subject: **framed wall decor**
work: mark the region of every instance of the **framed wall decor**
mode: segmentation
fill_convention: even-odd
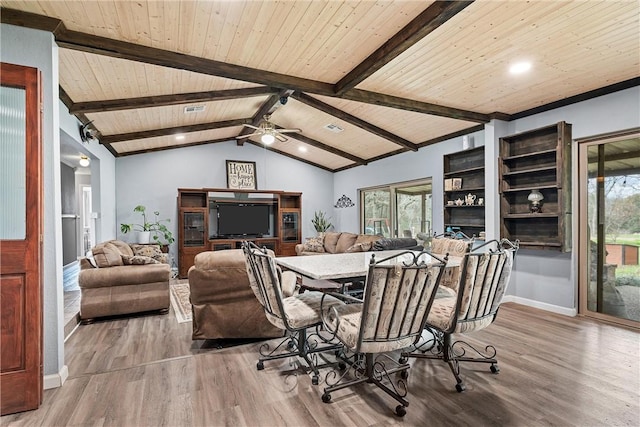
[[[452,189],[454,190],[458,190],[462,189],[462,178],[453,178],[452,181]]]
[[[256,166],[255,162],[240,161],[230,160],[226,160],[227,186],[230,189],[255,190],[257,189],[256,174]]]

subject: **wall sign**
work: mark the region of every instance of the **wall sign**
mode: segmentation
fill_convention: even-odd
[[[226,160],[227,180],[227,187],[230,189],[257,190],[256,175],[256,169],[255,162],[250,162]]]

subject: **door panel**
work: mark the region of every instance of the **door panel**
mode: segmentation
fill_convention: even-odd
[[[43,385],[42,358],[42,292],[41,288],[42,190],[40,129],[40,91],[39,74],[37,69],[2,63],[0,71],[0,136],[0,219],[0,295],[1,299],[0,334],[0,408],[3,415],[37,408],[41,404]]]
[[[623,134],[584,143],[579,146],[580,166],[580,192],[581,196],[580,221],[580,313],[585,315],[640,328],[640,261],[638,253],[640,246],[640,163],[640,133]]]

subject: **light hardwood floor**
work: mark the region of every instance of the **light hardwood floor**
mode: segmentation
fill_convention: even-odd
[[[0,424],[10,426],[376,426],[400,425],[411,426],[481,425],[500,426],[636,426],[640,425],[640,336],[638,332],[582,318],[565,317],[507,302],[500,310],[497,321],[485,330],[468,336],[470,342],[479,345],[491,343],[497,347],[501,371],[498,375],[491,374],[486,365],[463,367],[467,391],[457,394],[449,368],[442,362],[411,359],[412,367],[409,371],[409,406],[405,418],[398,418],[392,413],[397,403],[377,388],[367,384],[333,393],[331,404],[321,402],[322,384],[313,387],[310,377],[287,361],[267,363],[263,371],[256,371],[257,343],[218,350],[202,341],[190,341],[191,323],[177,324],[173,314],[138,317],[80,326],[64,346],[70,374],[63,387],[45,391],[43,404],[38,410],[1,417]]]

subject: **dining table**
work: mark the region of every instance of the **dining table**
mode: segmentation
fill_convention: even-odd
[[[346,285],[354,283],[364,283],[372,257],[377,262],[383,260],[387,263],[399,263],[407,260],[415,254],[420,254],[416,251],[398,250],[389,250],[387,251],[378,251],[312,255],[280,257],[275,258],[276,263],[283,268],[294,272],[301,276],[301,283],[303,288],[318,290],[340,290],[344,292]],[[446,269],[452,269],[459,268],[460,262],[459,258],[447,260]],[[425,253],[422,259],[429,263],[429,255]],[[314,279],[311,281],[307,281],[305,286],[305,279]]]

